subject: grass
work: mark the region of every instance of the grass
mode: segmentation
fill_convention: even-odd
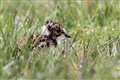
[[[46,0],[45,1],[21,0],[17,1],[13,0],[0,0],[0,79],[5,80],[32,80],[119,80],[120,67],[119,63],[120,53],[119,47],[120,49],[120,0],[82,0],[78,1],[70,0],[57,0],[59,1],[53,0],[50,1]],[[72,39],[69,40],[60,45],[56,48],[52,47],[49,49],[45,49],[33,51],[30,50],[27,45],[23,48],[21,52],[16,53],[16,41],[23,36],[29,37],[32,33],[41,31],[41,27],[47,19],[51,19],[62,23],[72,36]],[[4,71],[4,69],[8,63],[10,65],[13,60],[13,65]],[[28,61],[29,56],[32,56],[30,64]],[[61,50],[65,49],[64,56],[61,51]],[[33,52],[36,55],[32,55]]]

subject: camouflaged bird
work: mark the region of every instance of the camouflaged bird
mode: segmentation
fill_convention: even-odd
[[[70,38],[70,37],[67,33],[65,29],[66,28],[62,28],[64,27],[60,24],[56,22],[54,22],[50,20],[48,22],[47,20],[45,24],[42,28],[41,36],[40,34],[36,35],[33,36],[33,47],[48,47],[52,45],[57,46],[58,42],[59,40],[60,42],[60,39]]]
[[[28,39],[28,41],[31,40],[31,44],[32,48],[38,48],[51,47],[49,46],[54,45],[56,47],[58,44],[58,42],[66,38],[70,38],[70,34],[69,36],[65,29],[64,27],[63,29],[63,26],[57,22],[51,21],[53,20],[50,20],[46,21],[46,22],[42,27],[42,32],[39,34],[31,34],[33,35],[29,38],[31,39]]]

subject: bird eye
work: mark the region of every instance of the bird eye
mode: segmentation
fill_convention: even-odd
[[[50,25],[48,25],[48,30],[51,31],[51,29],[52,29]]]

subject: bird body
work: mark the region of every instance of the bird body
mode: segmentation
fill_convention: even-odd
[[[30,43],[32,46],[32,48],[38,48],[51,47],[49,46],[54,45],[56,47],[60,41],[66,38],[70,38],[70,37],[66,31],[64,27],[63,29],[63,26],[57,22],[54,22],[50,20],[46,21],[46,23],[42,26],[42,30],[41,33],[33,34],[32,35],[30,38],[29,40],[28,38],[28,42],[30,39],[31,43]]]

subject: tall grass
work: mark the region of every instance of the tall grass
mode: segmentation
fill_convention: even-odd
[[[77,1],[71,0],[57,0],[59,1],[54,0],[48,1],[50,0],[41,1],[35,0],[37,1],[31,0],[21,0],[17,1],[13,0],[0,0],[0,79],[12,80],[21,79],[25,79],[47,80],[120,80],[119,73],[120,67],[119,62],[120,54],[119,56],[120,50],[119,51],[120,45],[120,0],[75,0]],[[66,29],[67,29],[73,38],[61,44],[56,48],[52,47],[48,49],[45,49],[33,51],[26,45],[26,46],[22,48],[21,52],[16,52],[16,43],[20,38],[24,36],[29,37],[32,33],[41,32],[41,27],[47,19],[51,19],[59,22],[63,24]],[[9,69],[4,68],[13,61],[15,61]],[[29,64],[28,61],[30,55],[32,55],[31,61]],[[62,52],[63,48],[65,50],[63,55]]]

